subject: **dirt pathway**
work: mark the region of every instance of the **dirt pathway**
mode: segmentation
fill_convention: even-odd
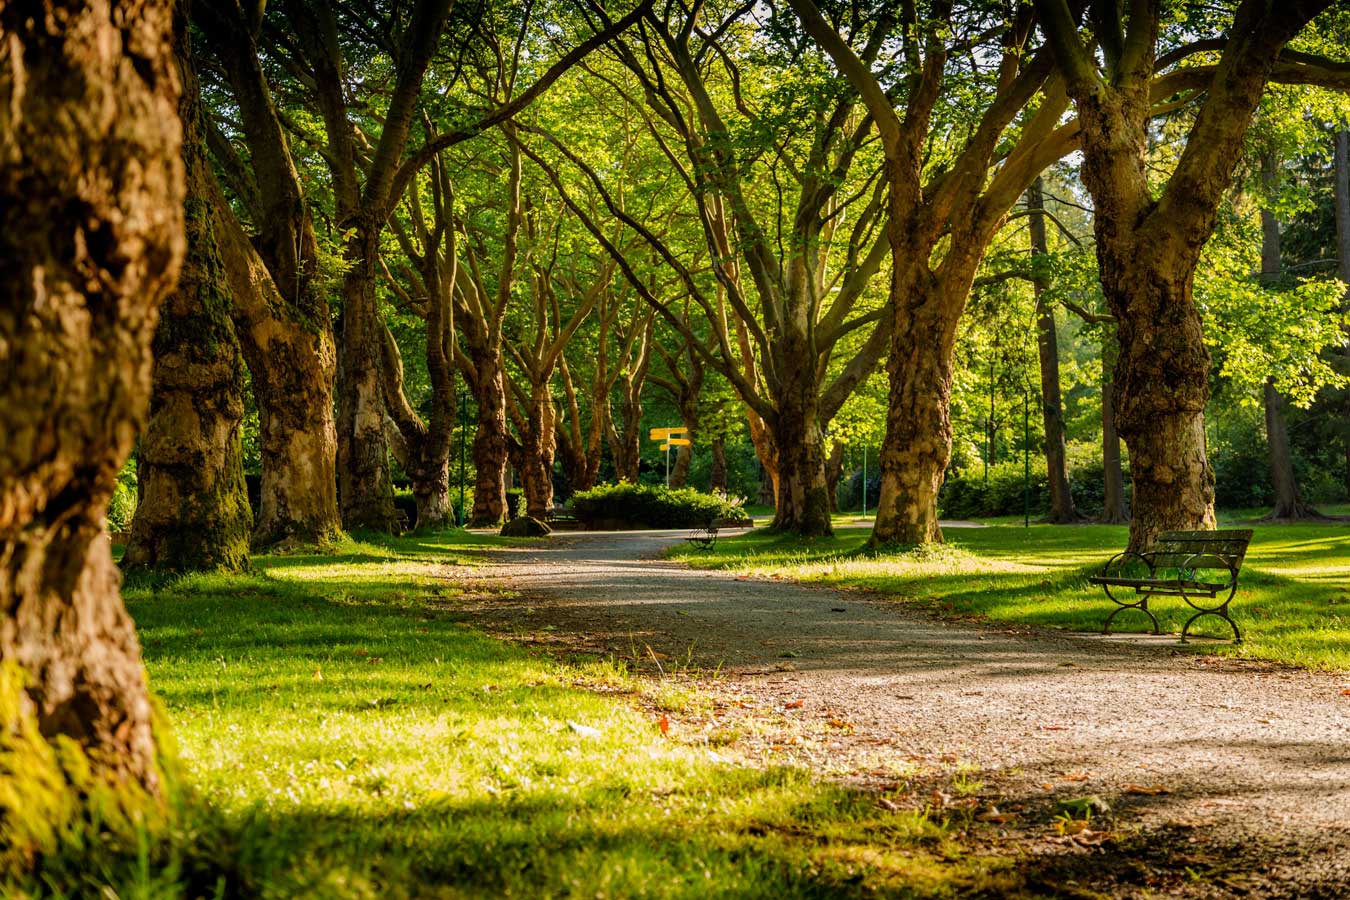
[[[1062,801],[1096,794],[1112,808],[1087,833],[1132,835],[1152,864],[1190,869],[1190,882],[1174,891],[1199,896],[1350,896],[1350,696],[1342,695],[1350,679],[1080,637],[943,621],[858,594],[691,569],[654,558],[683,532],[556,535],[546,543],[494,554],[488,567],[489,583],[509,586],[518,596],[487,603],[488,614],[505,625],[625,655],[651,647],[657,659],[692,660],[723,673],[711,683],[728,720],[747,709],[786,734],[796,725],[798,737],[768,748],[833,776],[874,783],[911,779],[931,788],[936,773],[956,782],[924,802],[973,806],[1006,843],[1049,831],[1049,818]],[[1130,896],[1133,875],[1114,873],[1110,895]],[[1082,836],[1059,841],[1101,856]],[[1143,865],[1139,890],[1153,885]]]

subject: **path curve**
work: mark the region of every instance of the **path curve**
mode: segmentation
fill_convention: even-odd
[[[1342,877],[1350,897],[1350,702],[1348,677],[1123,645],[1091,638],[945,621],[861,594],[688,568],[657,557],[684,532],[557,533],[546,542],[492,553],[487,571],[494,583],[503,578],[520,598],[498,606],[502,615],[544,624],[612,649],[649,646],[674,658],[692,657],[787,703],[801,698],[800,716],[837,715],[852,723],[854,739],[906,759],[961,759],[1004,781],[1005,790],[1095,793],[1119,797],[1142,825],[1239,829],[1261,840],[1296,843]],[[1131,794],[1130,786],[1166,788],[1159,795]]]

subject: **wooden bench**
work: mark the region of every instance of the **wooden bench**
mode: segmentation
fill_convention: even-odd
[[[704,524],[694,527],[685,539],[700,550],[709,550],[715,546],[719,529],[719,522],[715,519]]]
[[[1243,639],[1228,610],[1235,593],[1239,572],[1253,532],[1249,530],[1163,532],[1153,545],[1140,552],[1126,551],[1111,558],[1103,568],[1102,573],[1089,579],[1090,583],[1102,586],[1108,598],[1118,605],[1104,623],[1103,634],[1108,634],[1111,621],[1124,610],[1133,609],[1143,612],[1153,622],[1153,634],[1159,634],[1159,622],[1147,605],[1153,596],[1179,596],[1196,611],[1182,628],[1181,642],[1186,643],[1189,629],[1196,620],[1207,615],[1217,616],[1229,624],[1238,643]],[[1126,602],[1131,595],[1115,596],[1113,588],[1122,593],[1125,588],[1134,590],[1133,602]],[[1218,603],[1201,604],[1204,598]]]

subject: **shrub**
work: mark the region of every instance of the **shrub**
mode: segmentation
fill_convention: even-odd
[[[610,485],[602,485],[587,491],[575,493],[570,500],[574,516],[587,528],[610,527],[634,527],[667,528],[693,527],[717,519],[744,522],[750,520],[739,504],[692,488],[671,489],[667,487],[622,483]]]

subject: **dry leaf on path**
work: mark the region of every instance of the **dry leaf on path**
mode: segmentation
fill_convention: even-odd
[[[1123,792],[1127,794],[1142,795],[1159,795],[1171,793],[1170,789],[1161,785],[1144,785],[1131,783],[1124,786]]]

